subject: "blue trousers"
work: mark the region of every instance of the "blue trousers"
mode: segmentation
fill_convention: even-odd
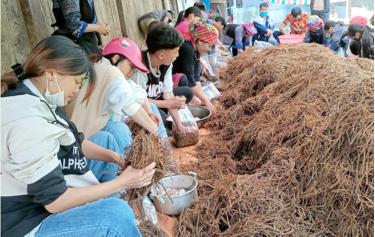
[[[79,236],[83,237],[88,236],[113,237],[137,237],[141,235],[136,225],[133,211],[124,200],[112,197],[110,198],[103,199],[59,213],[53,214],[46,218],[41,224],[35,235],[37,237],[68,237]]]
[[[113,151],[119,154],[123,155],[126,149],[131,146],[132,142],[132,134],[130,130],[127,125],[123,122],[117,121],[109,121],[105,127],[100,131],[89,138],[89,140],[102,147]],[[117,175],[118,165],[114,163],[107,162],[94,160],[88,160],[88,164],[91,170],[100,182],[105,182],[114,179]],[[167,132],[163,122],[161,122],[158,130],[159,136],[163,141],[168,139]],[[156,106],[157,105],[151,104],[151,109],[156,115],[160,116],[160,112]]]

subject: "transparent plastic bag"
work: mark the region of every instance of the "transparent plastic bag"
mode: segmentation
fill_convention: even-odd
[[[182,132],[178,130],[175,124],[174,122],[172,126],[173,140],[174,144],[178,147],[183,147],[193,145],[198,143],[199,141],[199,131],[197,123],[194,117],[189,109],[185,106],[184,108],[178,110],[179,116],[181,120],[181,122],[183,126],[188,128],[188,132]]]
[[[217,98],[221,96],[221,94],[220,92],[212,82],[208,82],[207,84],[202,86],[202,89],[204,93],[209,99],[210,100],[216,99]]]
[[[263,49],[272,47],[274,46],[270,43],[262,41],[257,41],[257,39],[254,43],[254,47],[258,49]]]
[[[151,200],[150,200],[148,196],[145,196],[142,201],[143,212],[144,216],[144,220],[149,222],[153,224],[154,225],[158,226],[158,223],[156,209],[154,205]]]
[[[136,218],[136,223],[140,232],[141,232],[142,236],[164,236],[164,231],[162,230],[160,220],[158,219],[158,215],[155,207],[153,203],[148,196],[146,196],[142,197],[140,196],[137,198],[129,201],[129,204],[133,210],[134,213]]]
[[[345,48],[340,47],[338,50],[337,54],[342,57],[344,58],[347,57],[346,53],[344,49]]]
[[[209,56],[206,54],[207,55],[202,55],[200,58],[200,62],[203,68],[205,68],[207,71],[208,76],[211,77],[215,77],[215,75],[212,65],[211,65],[209,60]]]

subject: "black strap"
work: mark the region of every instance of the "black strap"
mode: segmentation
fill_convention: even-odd
[[[25,73],[21,64],[18,63],[11,66],[11,67],[15,73],[18,79],[19,80],[21,81],[27,79],[28,77],[26,73]]]

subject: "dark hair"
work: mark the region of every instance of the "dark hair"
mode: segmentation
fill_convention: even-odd
[[[215,18],[215,22],[221,22],[221,23],[224,27],[225,29],[226,25],[226,22],[224,18],[220,16],[219,16]]]
[[[198,17],[202,17],[202,15],[201,11],[198,7],[194,6],[187,8],[184,13],[184,17],[187,18],[188,18],[189,15],[194,14],[194,16]]]
[[[371,33],[371,29],[367,26],[362,26],[358,24],[353,24],[349,26],[348,31],[348,36],[350,37],[354,37],[358,32],[361,33],[361,39],[359,40],[353,40],[351,44],[350,43],[350,48],[353,54],[358,55],[361,57],[369,58],[372,54],[374,37]],[[363,54],[360,52],[363,51]]]
[[[149,32],[159,25],[163,23],[161,22],[156,20],[152,22],[148,25],[148,32]]]
[[[184,17],[184,15],[185,11],[183,10],[179,12],[178,17],[176,21],[175,26],[176,26],[181,22],[183,21]]]
[[[146,39],[146,44],[148,48],[148,51],[152,54],[159,50],[164,49],[173,49],[179,47],[183,44],[184,40],[180,34],[172,27],[168,25],[164,24],[160,24],[150,31]]]
[[[268,8],[269,6],[270,5],[266,2],[264,2],[260,4],[259,7],[260,8]]]
[[[206,11],[206,7],[204,3],[202,2],[196,2],[195,1],[194,6],[198,8],[202,11]]]
[[[362,34],[364,28],[359,24],[353,24],[349,26],[348,29],[348,34],[350,37],[354,37],[357,32],[361,33]]]
[[[115,53],[111,53],[113,54],[109,54],[102,57],[104,57],[108,59],[112,65],[116,66],[125,59],[127,59],[126,57],[120,54]],[[112,62],[112,56],[113,58],[116,54],[119,57],[117,61],[116,62]]]
[[[325,22],[324,25],[324,30],[327,31],[332,27],[335,27],[336,23],[335,21],[329,20]]]
[[[297,16],[302,14],[302,11],[300,7],[294,7],[291,9],[291,13],[294,18],[298,17]]]
[[[89,85],[87,92],[82,102],[88,100],[94,89],[95,79],[95,73],[91,63],[86,53],[81,48],[81,47],[65,36],[51,36],[44,39],[35,46],[29,54],[22,66],[26,78],[38,77],[48,70],[53,70],[62,75],[80,75],[84,73],[88,73]],[[12,71],[2,75],[1,81],[9,86],[18,81],[16,74]]]

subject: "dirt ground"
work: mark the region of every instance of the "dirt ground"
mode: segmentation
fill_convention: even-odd
[[[199,144],[201,143],[202,139],[210,134],[210,132],[206,129],[201,128],[199,131],[200,139],[199,143],[196,145],[180,148],[175,147],[172,145],[174,154],[180,167],[182,171],[184,171],[188,170],[189,166],[198,161],[195,154],[196,154],[195,147]],[[170,143],[173,144],[172,140],[174,139],[170,136]]]

